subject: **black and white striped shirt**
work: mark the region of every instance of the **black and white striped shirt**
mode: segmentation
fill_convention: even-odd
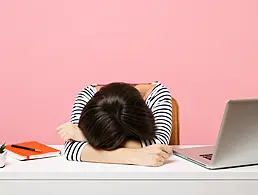
[[[147,105],[151,110],[154,116],[156,129],[155,133],[155,137],[151,140],[141,140],[142,147],[145,147],[149,145],[156,144],[169,144],[171,134],[172,124],[172,99],[169,90],[165,86],[158,82],[154,82],[155,86],[152,90],[148,96],[145,101]],[[79,92],[75,100],[72,110],[70,122],[74,124],[78,124],[80,117],[82,111],[84,107],[97,91],[94,85],[90,85]],[[67,160],[77,161],[81,161],[80,159],[82,151],[85,146],[88,142],[76,141],[66,141],[64,149],[64,154]]]

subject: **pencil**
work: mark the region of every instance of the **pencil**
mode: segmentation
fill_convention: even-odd
[[[39,152],[42,152],[42,150],[28,147],[16,145],[12,144],[14,145],[11,145],[11,147],[22,149],[27,150]]]

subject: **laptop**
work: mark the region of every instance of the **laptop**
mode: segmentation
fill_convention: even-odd
[[[188,148],[182,148],[178,147],[173,149],[175,155],[197,164],[211,170],[216,169],[226,168],[230,168],[242,166],[254,165],[258,164],[258,99],[238,99],[234,100],[229,100],[226,105],[223,117],[217,139],[215,145],[211,146],[192,147]]]

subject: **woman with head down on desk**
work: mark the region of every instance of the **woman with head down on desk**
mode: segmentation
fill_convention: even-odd
[[[116,82],[105,85],[90,85],[80,91],[75,100],[72,110],[70,122],[60,125],[57,129],[59,135],[65,142],[64,150],[66,159],[74,161],[95,162],[104,163],[127,164],[146,166],[160,166],[164,164],[167,159],[172,153],[172,148],[168,145],[170,140],[172,123],[172,105],[170,92],[164,85],[158,82],[154,82],[149,84],[131,84],[119,82]]]

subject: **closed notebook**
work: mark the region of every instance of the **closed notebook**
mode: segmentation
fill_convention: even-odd
[[[28,142],[16,143],[15,145],[28,147],[41,150],[41,152],[27,150],[19,148],[15,148],[10,145],[7,145],[6,148],[8,156],[12,157],[19,160],[23,160],[36,159],[45,158],[49,157],[60,156],[61,152],[60,150],[53,148],[38,142],[34,141],[32,141]]]

